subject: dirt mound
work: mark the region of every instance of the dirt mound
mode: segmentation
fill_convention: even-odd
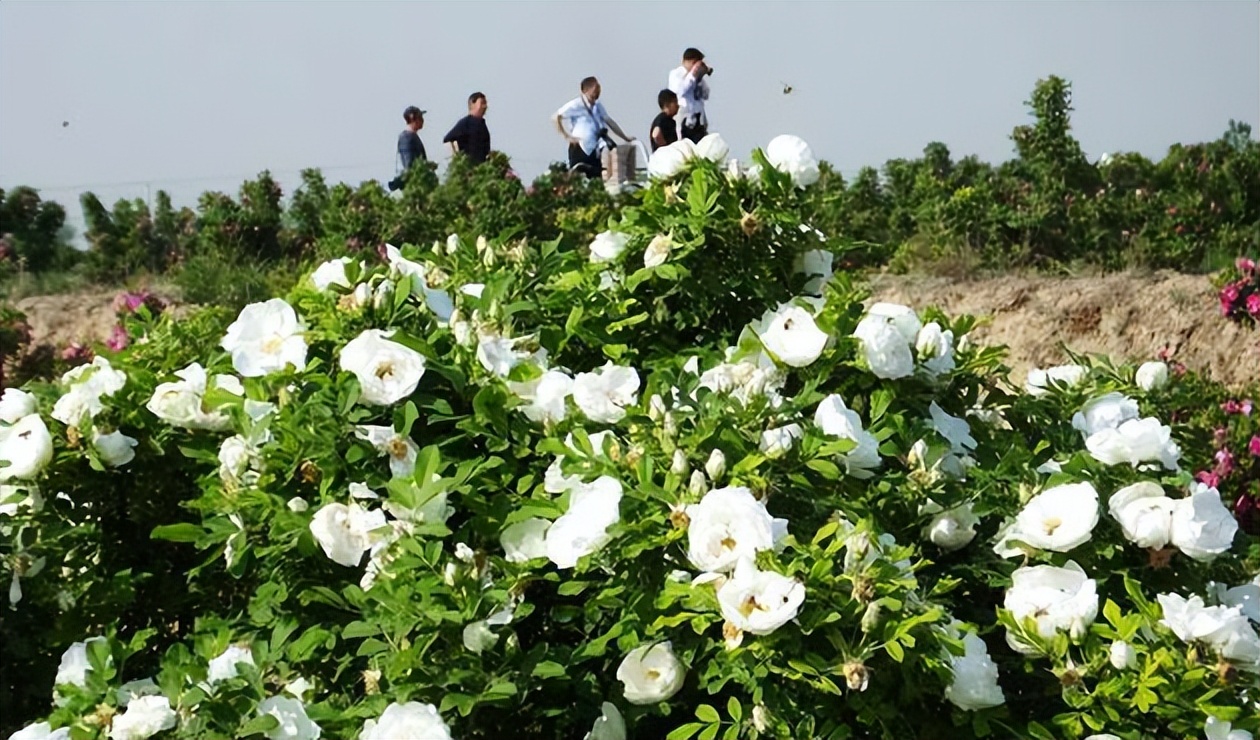
[[[1260,333],[1231,324],[1219,315],[1216,292],[1206,277],[1168,272],[1145,274],[1122,273],[1102,276],[1067,278],[1006,276],[967,281],[933,277],[880,275],[871,282],[876,298],[922,308],[935,305],[952,315],[967,313],[984,319],[972,338],[983,343],[1007,345],[1014,378],[1022,379],[1029,367],[1057,364],[1067,360],[1063,346],[1079,353],[1102,353],[1119,360],[1143,361],[1153,359],[1161,348],[1168,345],[1176,359],[1224,384],[1239,386],[1260,381]]]
[[[1070,278],[1007,276],[968,280],[934,277],[880,275],[871,282],[876,298],[924,308],[935,304],[951,314],[969,313],[983,319],[972,339],[1008,346],[1015,378],[1022,378],[1029,367],[1056,364],[1066,360],[1062,345],[1080,353],[1098,353],[1133,361],[1151,360],[1162,347],[1169,346],[1179,361],[1233,387],[1260,381],[1260,333],[1239,327],[1219,317],[1215,291],[1204,276],[1162,272]],[[59,347],[73,341],[104,341],[114,324],[112,301],[117,291],[96,291],[73,294],[29,297],[17,303],[27,315],[37,342],[47,342]]]

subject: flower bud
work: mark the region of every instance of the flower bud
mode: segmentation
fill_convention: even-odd
[[[724,453],[719,449],[715,448],[711,453],[705,465],[705,469],[711,481],[715,483],[719,481],[726,471],[726,461]]]
[[[689,492],[697,498],[702,496],[707,492],[708,488],[704,473],[700,469],[692,472],[689,484]]]
[[[482,256],[482,263],[487,268],[491,268],[495,265],[496,259],[494,250],[490,249],[486,249]]]
[[[855,691],[865,691],[869,684],[869,670],[862,662],[854,660],[850,660],[843,665],[843,673],[845,677],[848,688]]]
[[[489,249],[488,241],[484,235],[479,235],[476,241],[476,250],[479,255],[484,255]]]
[[[678,432],[677,423],[672,413],[667,411],[663,414],[662,427],[663,432],[667,438],[672,439],[676,437]]]
[[[666,412],[666,407],[663,398],[658,394],[653,394],[649,400],[648,410],[648,414],[651,419],[655,421],[660,421]]]
[[[458,250],[459,244],[459,237],[455,234],[451,234],[447,236],[446,245],[446,252],[448,255],[453,254]]]
[[[1112,666],[1118,670],[1130,669],[1135,667],[1137,663],[1137,657],[1136,652],[1133,647],[1124,641],[1118,640],[1111,644],[1109,652],[1109,659]]]
[[[689,467],[686,455],[681,449],[675,449],[672,460],[671,466],[669,472],[673,475],[681,478],[687,474]]]
[[[862,617],[860,624],[862,632],[868,634],[874,631],[880,624],[882,613],[882,609],[878,601],[869,603]]]

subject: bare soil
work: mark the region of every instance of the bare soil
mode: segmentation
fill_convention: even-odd
[[[1215,290],[1205,276],[1157,272],[1062,278],[1015,275],[969,279],[921,276],[878,275],[871,281],[875,299],[904,303],[919,309],[937,305],[951,315],[967,313],[983,319],[971,338],[982,343],[1007,345],[1015,379],[1021,379],[1029,367],[1057,364],[1067,360],[1064,347],[1079,353],[1108,355],[1118,360],[1143,361],[1153,358],[1162,347],[1168,346],[1177,360],[1221,382],[1234,387],[1260,382],[1260,331],[1245,329],[1220,318]],[[111,304],[116,291],[99,291],[28,297],[16,303],[27,315],[36,340],[61,347],[72,341],[91,342],[107,339],[114,322]]]

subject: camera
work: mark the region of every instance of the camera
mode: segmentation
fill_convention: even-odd
[[[617,145],[615,143],[612,139],[607,128],[601,128],[597,133],[597,137],[606,144],[609,149],[615,149]]]

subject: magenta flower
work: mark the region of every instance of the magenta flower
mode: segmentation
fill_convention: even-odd
[[[1213,472],[1221,479],[1228,477],[1233,471],[1235,467],[1234,458],[1228,448],[1222,448],[1215,453],[1216,465]]]
[[[1248,449],[1251,455],[1258,457],[1260,457],[1260,435],[1253,435],[1249,443]]]
[[[1235,284],[1231,283],[1222,288],[1219,295],[1222,316],[1229,316],[1233,311],[1240,294],[1240,288]]]
[[[1255,497],[1244,492],[1239,495],[1234,504],[1234,516],[1243,531],[1253,536],[1260,535],[1260,504]]]
[[[1247,312],[1253,317],[1260,318],[1260,293],[1253,293],[1247,297],[1245,304]]]
[[[130,342],[130,337],[125,327],[120,324],[113,326],[110,337],[106,341],[106,346],[112,351],[116,352],[126,348]]]
[[[1246,273],[1254,271],[1256,268],[1256,264],[1252,259],[1245,257],[1239,257],[1236,261],[1236,266],[1239,271]]]
[[[1205,470],[1197,472],[1194,478],[1199,482],[1213,488],[1218,488],[1220,483],[1220,478],[1214,473]]]
[[[94,353],[91,348],[78,342],[72,342],[63,349],[61,353],[61,359],[73,365],[85,364],[92,361],[94,357]]]

